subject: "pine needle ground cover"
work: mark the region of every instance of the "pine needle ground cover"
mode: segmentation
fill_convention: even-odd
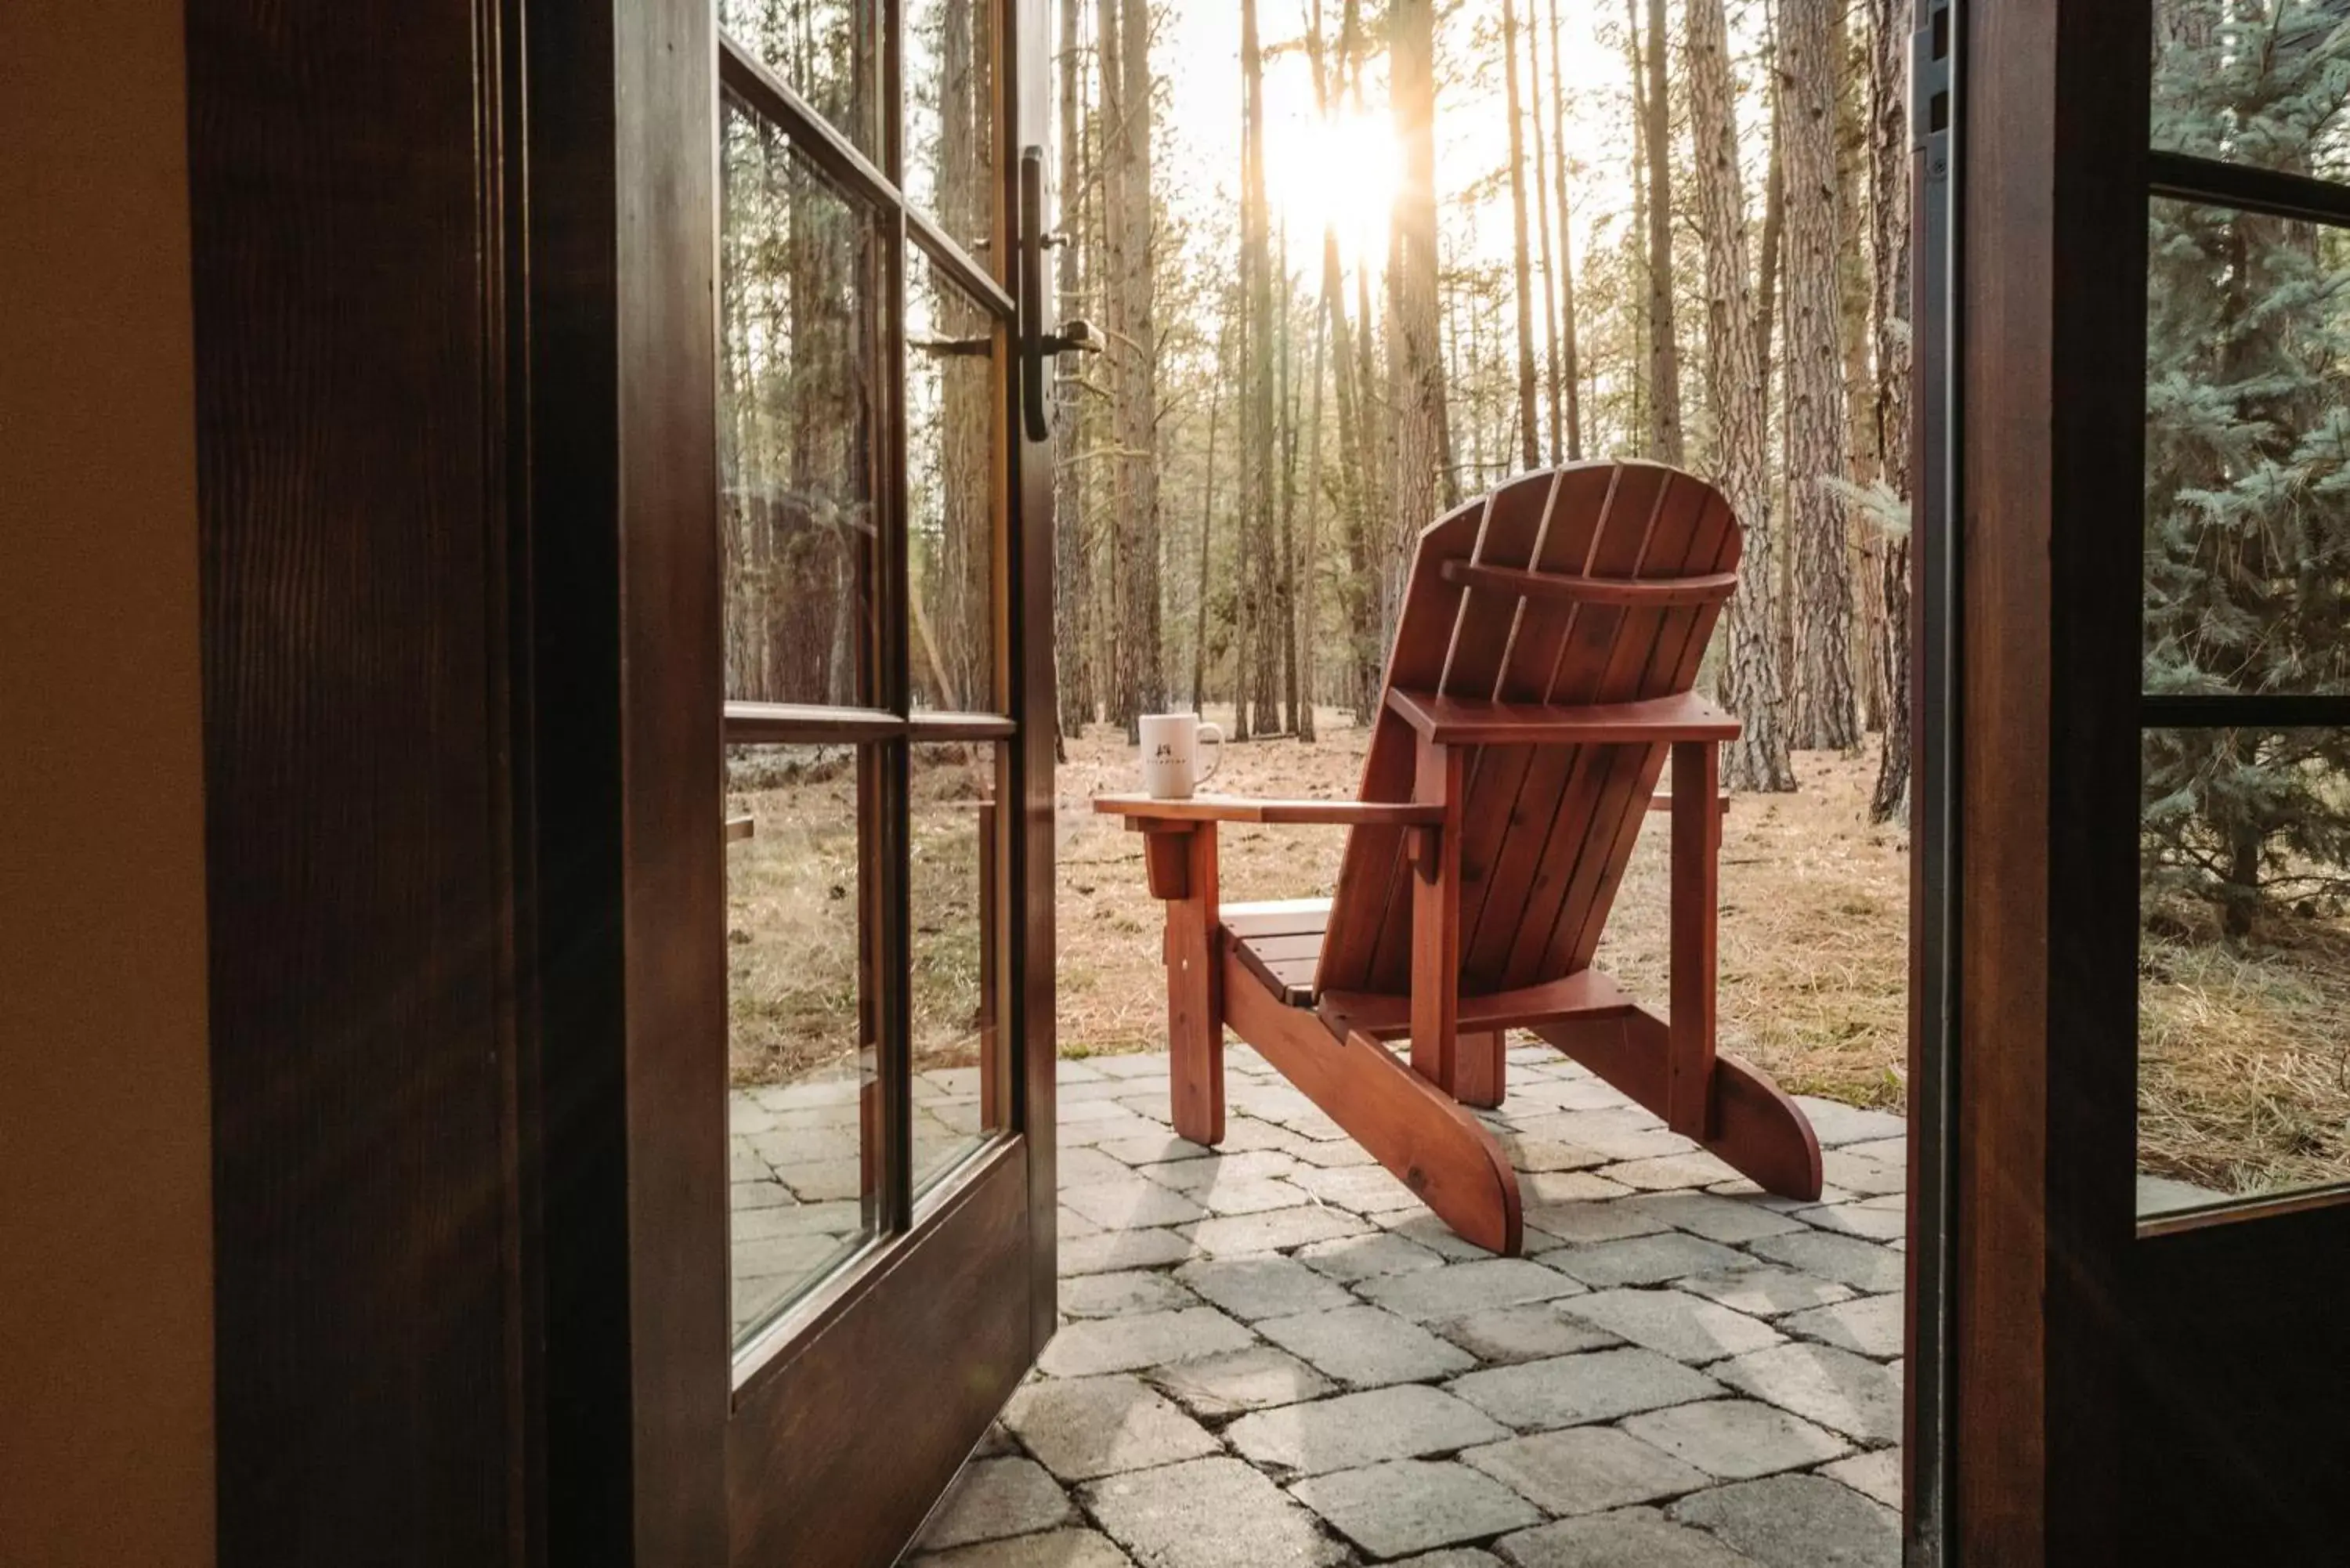
[[[866,890],[859,887],[858,782],[854,749],[843,746],[749,746],[734,748],[728,767],[727,815],[753,818],[752,836],[730,842],[727,852],[730,1069],[736,1088],[856,1077],[860,1071],[859,943]],[[972,1065],[977,1060],[984,1002],[981,984],[980,805],[994,795],[993,747],[924,743],[910,749],[910,888],[912,1047],[916,1071]]]

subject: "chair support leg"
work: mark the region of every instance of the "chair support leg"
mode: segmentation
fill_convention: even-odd
[[[1184,870],[1182,896],[1166,900],[1165,962],[1167,966],[1172,1116],[1178,1135],[1193,1143],[1211,1147],[1222,1141],[1225,1125],[1221,942],[1218,907],[1216,838],[1213,824],[1202,824],[1190,831],[1164,837],[1181,840]]]
[[[1715,803],[1719,786],[1718,745],[1711,742],[1682,742],[1671,746],[1673,782],[1669,899],[1669,1036],[1665,1105],[1656,1107],[1674,1131],[1701,1143],[1711,1137],[1716,1027],[1719,815]]]
[[[1456,1033],[1454,1096],[1465,1105],[1491,1109],[1503,1104],[1505,1092],[1505,1033],[1499,1030]]]
[[[1226,947],[1224,998],[1232,1028],[1463,1238],[1499,1254],[1516,1255],[1523,1246],[1523,1221],[1517,1178],[1492,1132],[1451,1096],[1359,1029],[1338,1032],[1322,1016],[1275,999]]]
[[[1708,1136],[1698,1141],[1722,1161],[1774,1195],[1815,1200],[1823,1188],[1822,1159],[1816,1135],[1801,1110],[1764,1072],[1729,1054],[1716,1057],[1711,1081]],[[1644,1008],[1617,1016],[1568,1020],[1533,1026],[1534,1033],[1638,1104],[1662,1116],[1668,1102],[1671,1039],[1669,1025]]]

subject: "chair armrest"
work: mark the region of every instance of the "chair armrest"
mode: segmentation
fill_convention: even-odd
[[[1133,827],[1179,828],[1191,824],[1222,822],[1342,826],[1437,826],[1443,820],[1443,806],[1434,804],[1261,799],[1224,795],[1200,795],[1185,800],[1160,799],[1139,794],[1095,796],[1093,807],[1099,814],[1126,816]]]

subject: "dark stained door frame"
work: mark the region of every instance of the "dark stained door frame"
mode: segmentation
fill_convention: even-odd
[[[1002,421],[1013,448],[1000,525],[1002,720],[747,709],[722,716],[715,367],[719,86],[795,129],[795,142],[841,184],[896,199],[886,175],[714,27],[710,0],[581,8],[532,0],[527,32],[533,399],[529,772],[539,1115],[531,1133],[544,1158],[549,1562],[564,1563],[886,1563],[910,1537],[1055,1326],[1053,1121],[1050,464],[1016,433],[1016,357],[1003,352]],[[1018,1044],[1007,1133],[918,1202],[901,1146],[885,1157],[884,1236],[737,1361],[729,1332],[723,849],[718,830],[723,739],[790,740],[806,732],[902,748],[910,737],[1009,742],[999,940],[1007,1039]],[[907,212],[904,255],[927,254],[1013,330],[1012,298],[992,272],[1010,252],[1019,139],[1043,140],[1043,8],[1034,0],[998,0],[999,57],[1019,71],[998,124],[999,254],[983,265],[919,213]],[[903,998],[880,1038],[904,1068]],[[902,357],[903,327],[891,304],[890,363]],[[903,627],[882,655],[903,670]]]
[[[1959,135],[1960,0],[1917,0],[1911,45],[1908,121],[1911,135],[1913,452],[1917,454],[1910,603],[1912,746],[1910,817],[1908,1169],[1904,1294],[1903,1538],[1911,1568],[1938,1568],[1950,1561],[1950,1203],[1955,1065],[1951,1037],[1956,966],[1957,660],[1958,494],[1951,456],[1960,435],[1954,396],[1957,252],[1951,195]]]
[[[512,749],[511,541],[522,523],[513,435],[525,370],[513,353],[515,207],[506,155],[519,112],[504,50],[521,6],[500,0],[371,0],[293,9],[252,0],[191,0],[185,8],[201,567],[212,1102],[217,1552],[220,1563],[524,1563],[536,1549],[535,1287],[515,891],[508,863],[519,778]]]
[[[2340,1560],[2339,1485],[2349,1470],[2350,1208],[2340,1190],[2140,1227],[2135,1197],[2140,725],[2223,717],[2139,698],[2148,196],[2177,193],[2340,223],[2341,192],[2148,151],[2149,9],[2142,0],[2022,0],[1963,7],[1953,29],[1956,223],[1950,316],[1955,661],[1949,717],[1923,733],[1951,736],[1949,967],[1948,1145],[1913,1180],[1913,1207],[1938,1200],[1952,1225],[1937,1260],[1912,1253],[1913,1280],[1939,1263],[1950,1277],[1939,1364],[1912,1362],[1912,1462],[1941,1461],[1910,1479],[1912,1564],[2302,1563]],[[2324,722],[2343,716],[2329,699],[2237,721]],[[1939,1324],[1918,1314],[1911,1324],[1915,1355]]]

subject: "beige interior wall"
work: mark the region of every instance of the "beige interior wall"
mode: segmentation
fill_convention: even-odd
[[[203,1564],[213,1561],[212,1308],[195,474],[182,5],[175,0],[0,0],[0,1563],[49,1567]]]

